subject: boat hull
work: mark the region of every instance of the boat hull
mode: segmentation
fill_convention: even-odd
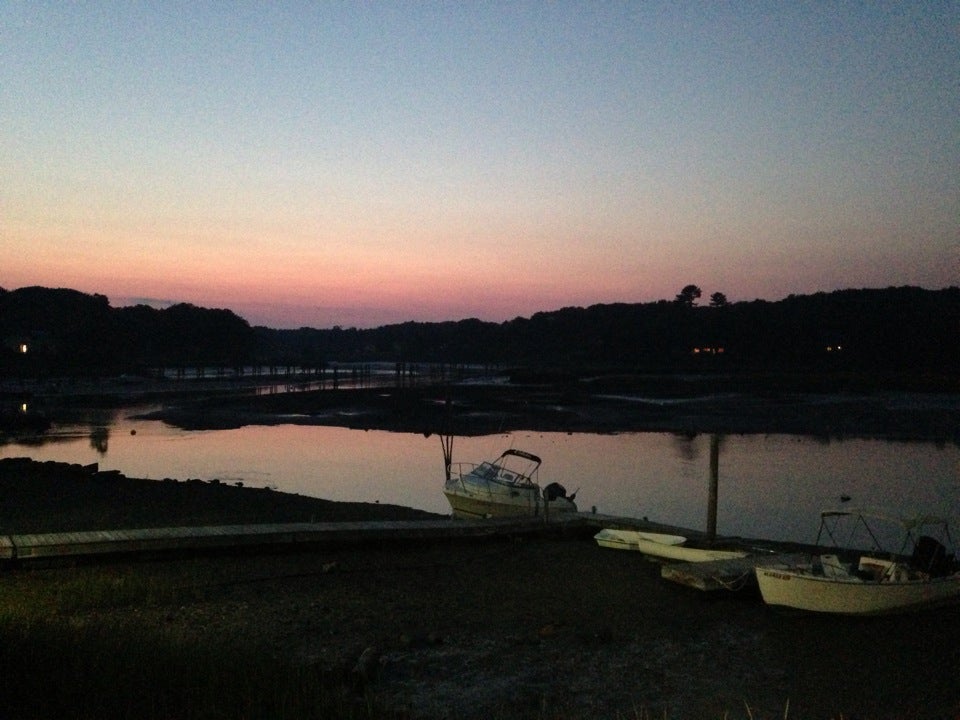
[[[960,574],[926,580],[911,580],[899,582],[865,581],[854,577],[840,578],[814,575],[808,571],[790,568],[758,567],[755,571],[763,601],[769,605],[814,612],[853,615],[875,615],[907,612],[960,602]]]
[[[444,493],[448,500],[454,517],[473,518],[533,517],[558,513],[577,512],[572,496],[568,497],[564,488],[557,483],[551,483],[542,490],[534,479],[541,462],[539,457],[527,452],[511,448],[503,452],[497,460],[476,465],[461,463],[448,465]]]
[[[444,493],[450,505],[453,517],[469,518],[535,517],[542,514],[576,512],[576,505],[568,500],[559,499],[546,503],[539,501],[534,494],[521,494],[513,497],[481,490],[472,491],[464,488],[445,489]]]

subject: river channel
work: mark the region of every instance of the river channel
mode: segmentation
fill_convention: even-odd
[[[22,457],[84,464],[97,463],[103,470],[117,470],[130,477],[217,480],[335,500],[398,504],[439,513],[449,512],[443,492],[443,455],[439,436],[302,425],[250,426],[228,430],[186,431],[156,421],[133,418],[145,408],[129,408],[100,418],[96,424],[57,425],[43,436],[0,445],[0,457]],[[830,439],[778,434],[721,435],[720,439],[717,526],[719,534],[801,542],[815,541],[820,511],[841,507],[871,507],[902,515],[921,513],[953,516],[960,512],[960,448],[954,444],[856,439]],[[661,433],[590,434],[588,433],[516,432],[454,439],[453,462],[475,462],[495,458],[507,446],[531,451],[541,457],[540,484],[558,481],[576,495],[581,510],[634,517],[701,530],[707,523],[710,476],[710,436]]]

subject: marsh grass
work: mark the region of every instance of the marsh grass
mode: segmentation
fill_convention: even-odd
[[[350,697],[342,679],[309,668],[289,666],[251,650],[231,645],[203,648],[127,628],[118,634],[108,634],[93,626],[74,628],[56,622],[35,623],[24,633],[8,625],[0,628],[3,644],[0,654],[5,679],[5,713],[15,717],[136,718],[340,718],[368,716],[363,699]]]
[[[0,700],[0,717],[31,718],[180,718],[353,718],[390,717],[362,688],[355,687],[348,674],[284,661],[235,637],[201,642],[172,627],[139,624],[134,620],[119,623],[102,621],[99,613],[120,607],[173,604],[188,601],[196,591],[193,585],[171,585],[149,572],[109,567],[18,573],[0,575],[0,669],[4,690]]]
[[[237,637],[203,638],[178,623],[160,624],[143,622],[140,610],[177,608],[204,599],[208,591],[228,579],[211,576],[209,567],[184,561],[156,568],[148,563],[12,571],[0,569],[0,717],[27,720],[44,718],[170,720],[268,719],[279,720],[405,718],[404,710],[385,707],[346,670],[332,671],[275,657],[273,652]],[[542,708],[529,714],[538,720],[559,720],[584,717],[576,708]],[[640,708],[618,720],[671,720],[671,713]],[[745,711],[722,714],[722,719],[760,720],[761,715],[745,703]],[[491,719],[516,716],[515,710],[500,716],[493,712]],[[787,720],[790,712],[788,701],[781,716]]]

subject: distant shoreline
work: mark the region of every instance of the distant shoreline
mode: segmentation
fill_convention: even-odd
[[[583,392],[555,386],[459,385],[448,388],[431,387],[396,389],[386,388],[305,392],[249,397],[212,397],[173,404],[139,417],[163,421],[187,430],[236,428],[248,425],[300,424],[432,434],[481,435],[513,431],[612,433],[619,432],[649,432],[743,434],[771,433],[960,443],[960,394],[895,392],[847,393],[789,393],[762,395],[746,391],[653,397],[628,391]]]
[[[79,380],[64,383],[0,388],[0,395],[11,401],[27,397],[30,414],[8,411],[0,413],[1,430],[11,431],[75,415],[77,409],[160,406],[138,418],[159,420],[187,430],[228,429],[251,425],[300,424],[433,434],[480,435],[514,431],[610,433],[645,432],[744,434],[766,433],[960,443],[960,383],[949,377],[710,375],[620,375],[580,378],[554,373],[515,372],[521,382],[509,382],[506,377],[446,384],[430,383],[399,387],[387,382],[358,388],[311,388],[310,379],[258,378],[256,383],[221,380],[161,381],[142,378],[129,379]],[[281,391],[257,394],[257,389],[273,384]]]

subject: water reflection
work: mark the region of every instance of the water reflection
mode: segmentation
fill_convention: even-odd
[[[715,538],[717,534],[717,513],[719,498],[719,453],[722,436],[713,433],[710,438],[710,457],[708,487],[707,520],[706,531],[709,538]]]
[[[109,431],[107,427],[94,427],[89,436],[90,446],[98,452],[101,456],[106,455],[108,449]]]
[[[698,436],[696,433],[675,433],[670,436],[672,441],[671,443],[678,457],[683,460],[690,462],[697,460],[699,450],[699,445],[694,442]]]
[[[102,469],[116,469],[132,477],[220,480],[338,500],[393,503],[445,514],[450,511],[443,496],[444,456],[436,436],[292,425],[189,432],[119,414],[110,423],[57,427],[42,446],[21,442],[0,446],[0,457],[23,456],[84,464],[99,462]],[[717,533],[810,542],[815,538],[820,510],[837,507],[842,494],[851,497],[850,503],[950,515],[960,509],[960,450],[954,445],[856,440],[833,441],[786,435],[717,436],[718,488],[714,511]],[[701,529],[708,525],[710,509],[710,435],[686,436],[659,433],[587,434],[519,432],[479,437],[457,437],[453,449],[453,462],[474,462],[494,456],[512,445],[542,456],[541,480],[577,489],[581,507]]]

